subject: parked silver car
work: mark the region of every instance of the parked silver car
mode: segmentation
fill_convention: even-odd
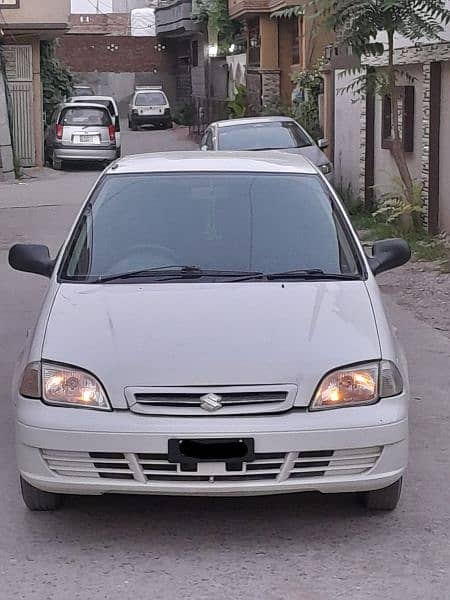
[[[300,154],[309,158],[331,182],[333,175],[333,166],[323,151],[329,145],[326,139],[319,140],[317,144],[309,134],[292,118],[280,116],[264,117],[247,118],[219,121],[210,124],[205,132],[200,145],[202,151],[250,151],[279,150],[295,154]]]
[[[119,152],[116,141],[116,128],[109,110],[103,105],[91,103],[67,103],[59,106],[54,113],[45,135],[45,153],[46,161],[56,169],[61,169],[65,161],[91,161],[108,163],[114,160],[119,156]]]
[[[92,103],[99,104],[107,108],[112,116],[116,130],[116,142],[118,150],[118,156],[120,156],[121,142],[121,132],[119,108],[114,98],[110,96],[75,96],[69,99],[68,102],[73,103]]]

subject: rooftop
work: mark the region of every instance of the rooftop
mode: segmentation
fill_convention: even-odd
[[[115,163],[106,171],[110,174],[123,174],[165,172],[253,172],[268,173],[317,174],[316,169],[308,159],[302,156],[279,152],[215,152],[185,151],[183,152],[176,152],[156,153],[128,156]]]

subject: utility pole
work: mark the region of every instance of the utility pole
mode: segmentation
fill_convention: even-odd
[[[6,84],[3,69],[1,66],[1,47],[0,50],[0,155],[2,168],[0,169],[0,174],[3,174],[3,179],[9,182],[15,180],[15,174],[13,154],[7,101],[6,90]]]

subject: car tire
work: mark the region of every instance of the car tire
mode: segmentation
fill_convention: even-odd
[[[366,508],[370,510],[377,510],[390,511],[394,510],[397,506],[401,496],[402,484],[402,477],[397,481],[384,489],[370,491],[363,494],[363,502]]]
[[[57,159],[55,156],[55,153],[53,152],[51,161],[52,165],[52,168],[55,170],[62,170],[63,168],[63,162],[61,159]]]
[[[62,504],[63,499],[62,495],[37,489],[21,477],[20,478],[21,491],[23,500],[28,509],[32,511],[50,511],[58,509]]]

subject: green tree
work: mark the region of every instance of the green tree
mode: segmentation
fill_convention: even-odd
[[[414,43],[424,40],[439,40],[444,25],[450,23],[450,12],[446,7],[446,0],[312,0],[319,17],[327,29],[336,32],[338,44],[352,48],[353,53],[360,58],[367,56],[387,56],[386,68],[381,70],[366,70],[359,75],[352,87],[356,93],[372,92],[390,96],[391,100],[392,142],[390,150],[400,176],[404,189],[404,195],[408,203],[412,206],[415,200],[415,185],[408,167],[402,141],[399,120],[399,94],[397,84],[400,73],[395,64],[394,40],[396,35],[400,35]],[[385,43],[378,41],[384,32],[386,39]]]
[[[71,96],[73,88],[73,78],[71,73],[67,67],[56,57],[56,42],[52,41],[41,41],[41,77],[43,89],[43,94],[44,112],[48,122],[52,113],[60,102],[66,97]]]

